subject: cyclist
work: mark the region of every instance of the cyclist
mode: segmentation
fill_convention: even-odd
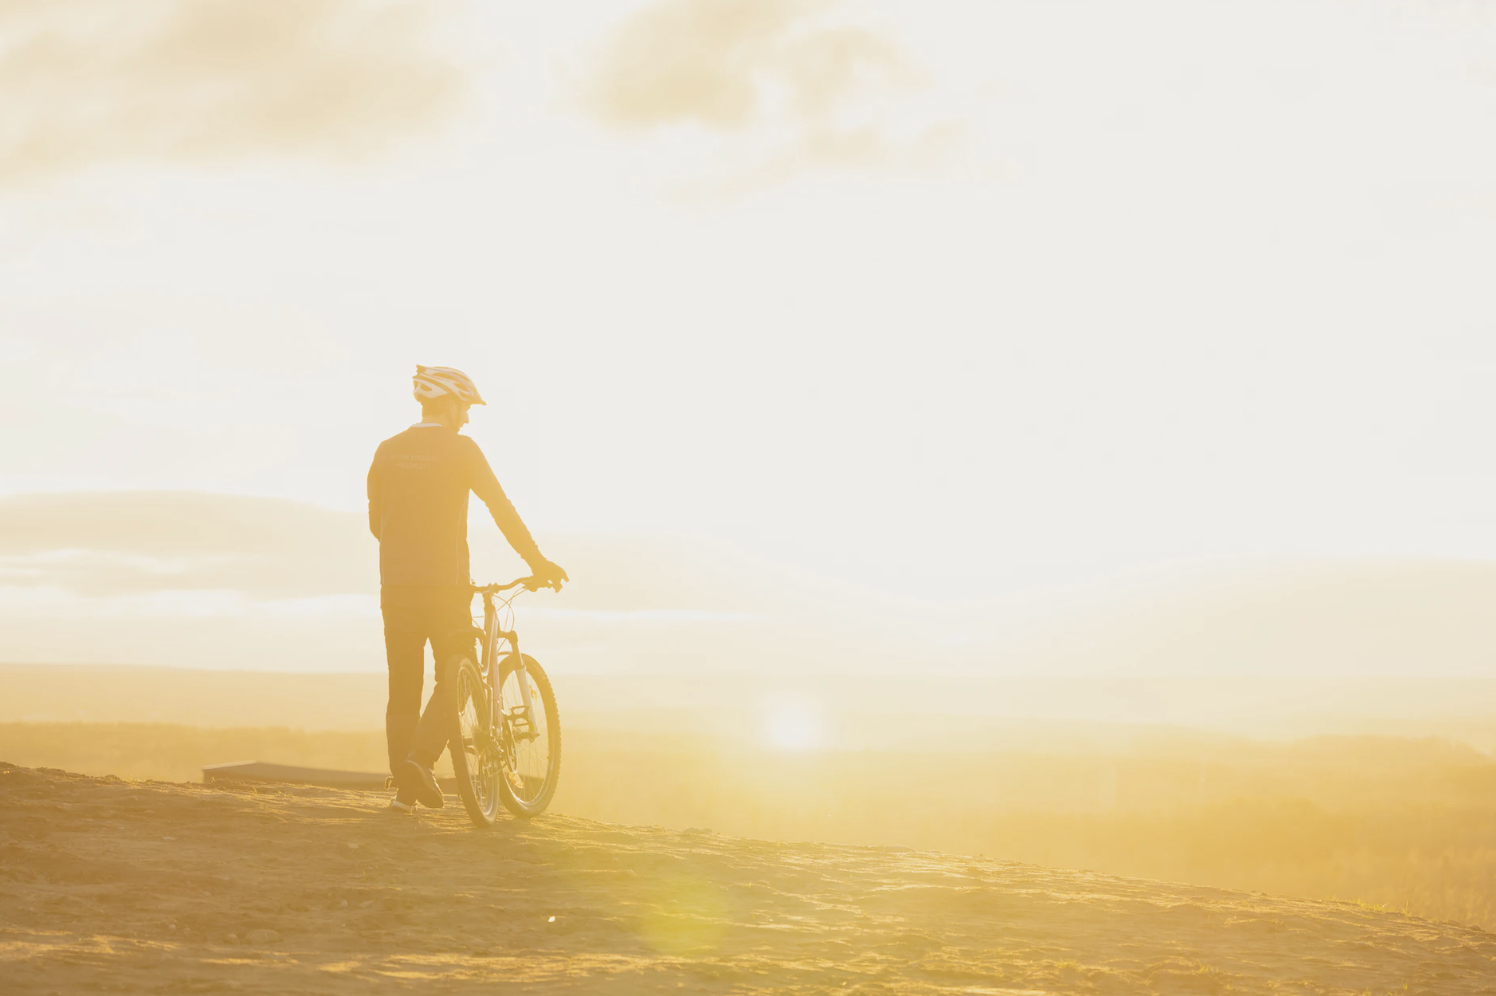
[[[390,769],[398,790],[390,809],[413,813],[416,803],[441,809],[444,798],[431,769],[446,745],[448,734],[443,706],[449,694],[439,665],[472,642],[471,599],[467,529],[469,491],[480,496],[503,535],[541,581],[557,586],[568,579],[565,571],[542,556],[532,536],[504,492],[477,443],[460,433],[472,404],[485,404],[471,379],[454,368],[416,366],[413,395],[421,405],[422,421],[379,444],[367,480],[370,530],[379,542],[382,611],[388,670],[387,741]],[[438,664],[437,680],[423,715],[421,704],[428,641]]]

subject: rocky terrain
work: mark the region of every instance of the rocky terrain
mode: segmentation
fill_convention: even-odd
[[[554,815],[476,832],[457,806],[415,818],[387,813],[381,795],[298,788],[246,790],[102,778],[2,765],[0,774],[0,991],[11,994],[101,992],[202,993],[526,992],[869,993],[1496,993],[1496,935],[1353,904],[1284,899],[905,849],[760,842],[695,831],[619,826]]]

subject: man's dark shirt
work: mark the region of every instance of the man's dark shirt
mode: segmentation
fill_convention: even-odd
[[[381,584],[386,585],[464,585],[470,583],[467,525],[469,492],[476,493],[485,503],[502,533],[533,570],[545,562],[530,534],[501,487],[477,443],[441,425],[417,425],[382,442],[377,450],[367,479],[370,530],[380,543]]]

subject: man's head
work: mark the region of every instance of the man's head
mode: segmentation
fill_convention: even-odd
[[[428,367],[418,365],[413,381],[415,398],[421,404],[423,420],[439,422],[455,431],[468,422],[468,408],[473,404],[485,404],[471,378],[461,371],[451,367]]]

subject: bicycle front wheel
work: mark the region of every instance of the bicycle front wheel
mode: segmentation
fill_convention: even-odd
[[[455,708],[449,710],[449,748],[459,795],[472,822],[481,829],[492,826],[499,812],[502,771],[502,747],[493,728],[490,689],[481,672],[468,654],[452,656],[446,666]]]
[[[540,665],[530,655],[523,655],[523,674],[519,668],[520,656],[511,653],[499,665],[499,715],[502,745],[502,767],[499,788],[503,805],[517,817],[530,818],[543,812],[553,797],[558,782],[561,754],[561,735],[558,712],[551,683]],[[523,679],[529,686],[530,708],[527,713],[520,683]]]

